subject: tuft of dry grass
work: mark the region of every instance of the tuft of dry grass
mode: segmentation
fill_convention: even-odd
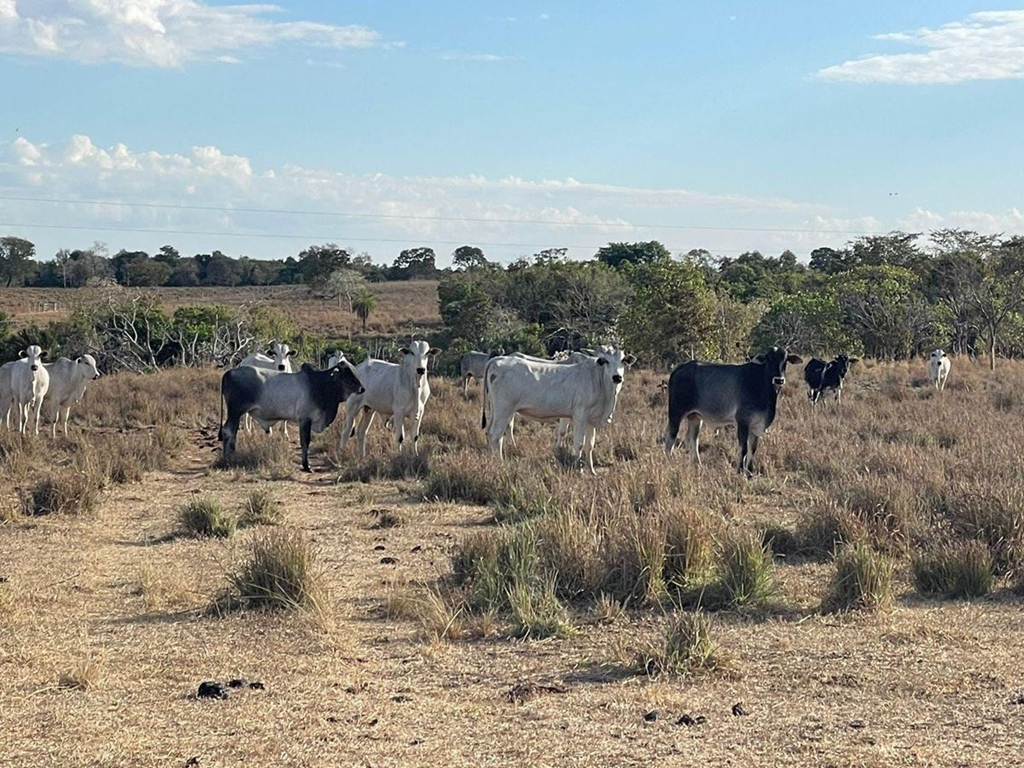
[[[874,610],[888,604],[892,598],[892,581],[894,570],[893,562],[864,543],[858,543],[844,549],[836,558],[836,571],[828,593],[822,604],[822,610],[829,612],[852,610]]]
[[[219,502],[215,499],[209,498],[200,498],[191,501],[179,507],[177,517],[180,531],[185,535],[196,536],[227,538],[234,534],[236,527],[236,521],[224,513]]]
[[[101,684],[105,671],[104,664],[90,655],[80,660],[71,668],[61,673],[58,679],[58,686],[62,688],[83,691],[95,690]]]
[[[386,598],[385,611],[388,618],[414,621],[419,625],[426,639],[435,642],[449,641],[461,638],[465,631],[465,606],[458,594],[439,585],[419,585],[415,592],[411,592],[407,589],[393,588]]]
[[[701,611],[676,611],[669,616],[666,624],[656,639],[647,643],[635,656],[636,666],[650,677],[668,676],[685,678],[718,670],[722,667],[722,660],[717,646],[712,638],[712,626],[710,618]]]
[[[25,515],[38,516],[58,514],[67,515],[82,515],[90,512],[95,508],[98,501],[98,489],[93,478],[83,473],[70,470],[58,470],[50,473],[37,483],[23,498],[22,510]]]
[[[320,562],[318,549],[300,532],[286,529],[269,529],[258,533],[251,541],[248,557],[229,576],[232,599],[247,608],[284,609],[288,610],[309,609],[318,615],[328,611],[326,577]]]
[[[937,546],[914,557],[911,564],[911,571],[914,584],[918,591],[927,595],[937,595],[956,599],[981,597],[990,593],[994,584],[993,557],[989,547],[979,541],[963,541]]]
[[[252,527],[260,525],[269,525],[273,526],[283,524],[285,520],[285,514],[283,509],[276,499],[265,489],[253,489],[247,495],[243,503],[238,522],[240,527]]]

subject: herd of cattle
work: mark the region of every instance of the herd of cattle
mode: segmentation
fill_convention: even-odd
[[[341,449],[355,436],[360,457],[366,454],[366,433],[378,413],[393,426],[398,451],[406,447],[406,422],[414,453],[417,449],[421,423],[431,391],[427,375],[428,361],[441,351],[420,340],[400,349],[398,363],[369,358],[354,366],[339,352],[330,357],[326,370],[303,364],[295,371],[292,361],[295,351],[278,342],[265,354],[252,354],[221,376],[221,408],[228,411],[219,432],[225,458],[232,456],[242,418],[255,420],[267,433],[277,421],[298,423],[303,470],[309,472],[308,451],[312,433],[320,433],[334,422],[342,405],[346,406]],[[481,423],[492,451],[502,458],[504,437],[514,440],[514,418],[559,423],[560,442],[572,426],[574,458],[593,473],[593,450],[597,431],[611,422],[626,370],[636,359],[615,346],[573,352],[560,359],[545,359],[522,354],[467,352],[461,360],[463,393],[473,377],[483,383]],[[774,421],[778,395],[786,380],[786,367],[804,361],[784,348],[774,347],[739,364],[688,362],[675,367],[667,381],[668,423],[663,442],[667,454],[677,446],[681,424],[686,419],[686,448],[699,466],[699,437],[702,427],[735,426],[739,449],[738,470],[750,476],[759,442]],[[37,435],[45,402],[54,437],[62,414],[65,434],[71,406],[82,399],[87,383],[100,375],[92,355],[43,364],[46,352],[34,344],[22,351],[20,359],[0,366],[0,412],[10,429],[10,410],[17,410],[20,432],[25,433],[34,411]],[[858,359],[840,355],[828,362],[812,357],[803,368],[811,404],[830,393],[838,404],[845,376]],[[951,361],[942,349],[932,352],[928,361],[929,380],[939,391],[945,388]]]

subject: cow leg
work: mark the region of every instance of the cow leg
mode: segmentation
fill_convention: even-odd
[[[418,442],[420,435],[421,422],[424,414],[422,410],[413,417],[412,430],[412,435],[413,453],[418,456]]]
[[[588,424],[586,428],[584,443],[584,451],[587,456],[588,465],[591,475],[596,475],[593,462],[593,452],[596,440],[596,428]]]
[[[311,438],[311,429],[312,423],[311,419],[304,419],[299,422],[300,445],[302,460],[302,471],[309,473],[313,471],[309,468],[308,455]]]
[[[285,420],[281,422],[282,426],[282,430],[283,434],[286,439],[288,438],[288,422],[289,421]]]
[[[565,444],[567,440],[569,427],[572,420],[565,418],[561,418],[558,422],[558,427],[556,435],[556,447],[560,446]]]
[[[355,419],[361,408],[362,397],[358,395],[352,395],[345,403],[345,419],[339,443],[339,450],[344,450],[349,440],[355,433],[354,425]]]
[[[360,412],[359,423],[355,430],[357,438],[357,452],[359,457],[362,458],[366,456],[366,435],[375,417],[376,412],[369,408],[362,408]]]
[[[515,447],[516,443],[514,435],[514,424],[515,420],[513,416],[509,421],[507,429],[507,433],[513,447]]]
[[[670,403],[667,426],[664,436],[664,448],[666,455],[670,455],[675,448],[678,438],[678,434],[682,418],[682,414],[674,413]]]
[[[686,438],[687,448],[692,460],[697,467],[702,467],[699,449],[699,437],[702,424],[702,419],[698,416],[694,415],[687,418],[687,434]]]
[[[405,412],[395,411],[392,416],[393,426],[397,450],[401,453],[405,446]]]
[[[752,453],[749,448],[753,439],[755,447],[757,438],[751,434],[749,423],[743,422],[737,422],[737,437],[740,450],[740,454],[738,466],[738,472],[746,474],[749,478],[752,474],[750,467],[752,460]]]
[[[472,377],[469,373],[463,375],[462,380],[462,386],[463,394],[464,398],[468,398],[468,390],[469,382]]]
[[[577,461],[581,472],[583,469],[583,452],[589,426],[585,418],[578,418],[573,420],[574,432],[573,454]],[[591,470],[593,472],[592,463]]]
[[[219,431],[219,438],[222,443],[222,453],[225,460],[230,458],[236,450],[236,445],[237,435],[242,417],[245,413],[238,408],[232,409],[229,407],[226,421]]]
[[[514,413],[508,414],[495,412],[492,407],[491,419],[487,428],[487,436],[490,449],[492,453],[497,454],[500,460],[503,460],[503,442],[506,431],[510,429],[514,417]]]

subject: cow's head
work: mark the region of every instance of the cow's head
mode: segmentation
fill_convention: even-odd
[[[90,354],[86,353],[79,357],[75,361],[88,378],[93,380],[99,377],[100,373],[99,373],[95,358]]]
[[[832,368],[835,371],[839,379],[842,380],[848,372],[851,365],[852,365],[860,361],[856,358],[849,358],[846,354],[841,354],[832,360],[828,367]]]
[[[273,358],[275,368],[279,371],[285,371],[289,370],[288,359],[296,354],[295,350],[290,349],[289,345],[285,343],[275,343],[271,349],[266,352],[267,356]]]
[[[936,349],[931,353],[930,358],[937,361],[942,359],[946,357],[946,353],[941,349]]]
[[[492,349],[489,353],[489,358],[499,357],[500,356],[504,356],[505,352],[504,348],[498,347],[499,348]]]
[[[363,394],[365,390],[358,377],[353,366],[342,356],[339,361],[328,369],[332,380],[340,387],[342,395],[338,398],[343,401],[354,394]]]
[[[636,359],[633,355],[625,353],[621,350],[610,346],[601,346],[594,354],[598,365],[610,379],[618,392],[623,382],[625,369],[635,363]]]
[[[428,359],[440,353],[440,349],[434,347],[430,347],[426,341],[418,340],[411,343],[409,347],[403,347],[399,351],[402,356],[401,364],[416,372],[415,373],[418,379],[426,375]]]
[[[764,374],[766,379],[770,380],[776,391],[780,390],[785,383],[785,372],[787,364],[799,364],[803,362],[802,358],[794,354],[788,354],[785,348],[775,346],[765,353],[757,354],[751,362],[764,365]]]
[[[31,345],[20,352],[20,356],[26,360],[32,371],[37,371],[41,365],[41,361],[46,358],[47,352],[37,345]]]
[[[328,357],[327,364],[327,369],[335,368],[339,363],[344,361],[347,362],[344,352],[339,350],[331,353]]]

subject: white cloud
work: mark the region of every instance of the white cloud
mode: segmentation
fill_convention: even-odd
[[[291,42],[322,48],[369,48],[380,44],[380,34],[362,25],[342,26],[304,21],[272,21],[266,17],[284,12],[276,5],[211,5],[195,0],[6,0],[0,0],[0,53],[61,58],[92,64],[111,62],[134,66],[179,67],[191,62],[239,63],[237,52]]]
[[[505,56],[489,53],[477,53],[452,51],[440,54],[441,60],[460,61],[495,62],[513,60],[518,57]]]
[[[822,69],[815,74],[817,78],[830,81],[900,84],[950,84],[976,80],[1024,79],[1024,10],[980,12],[969,15],[966,19],[944,25],[936,29],[922,28],[913,31],[877,35],[874,39],[920,47],[924,52],[889,54],[873,54]]]
[[[724,256],[755,249],[774,255],[787,248],[803,255],[820,246],[838,247],[861,234],[962,226],[985,232],[1024,232],[1024,215],[1015,209],[1003,214],[956,212],[940,215],[918,210],[903,220],[884,221],[870,216],[841,217],[821,204],[783,199],[709,194],[694,190],[630,187],[569,178],[532,180],[518,176],[490,178],[479,175],[425,177],[346,173],[335,169],[284,165],[260,168],[249,158],[206,145],[176,152],[140,151],[119,143],[104,148],[82,134],[57,144],[34,143],[23,137],[0,147],[0,233],[29,237],[43,254],[97,239],[111,242],[111,247],[149,250],[171,241],[184,251],[205,252],[215,249],[261,257],[293,254],[310,243],[332,241],[389,260],[402,248],[426,244],[436,249],[441,264],[457,244],[480,244],[491,259],[508,260],[549,247],[566,246],[574,258],[588,258],[607,241],[659,240],[676,253],[699,247]],[[81,202],[42,203],[31,198]]]

